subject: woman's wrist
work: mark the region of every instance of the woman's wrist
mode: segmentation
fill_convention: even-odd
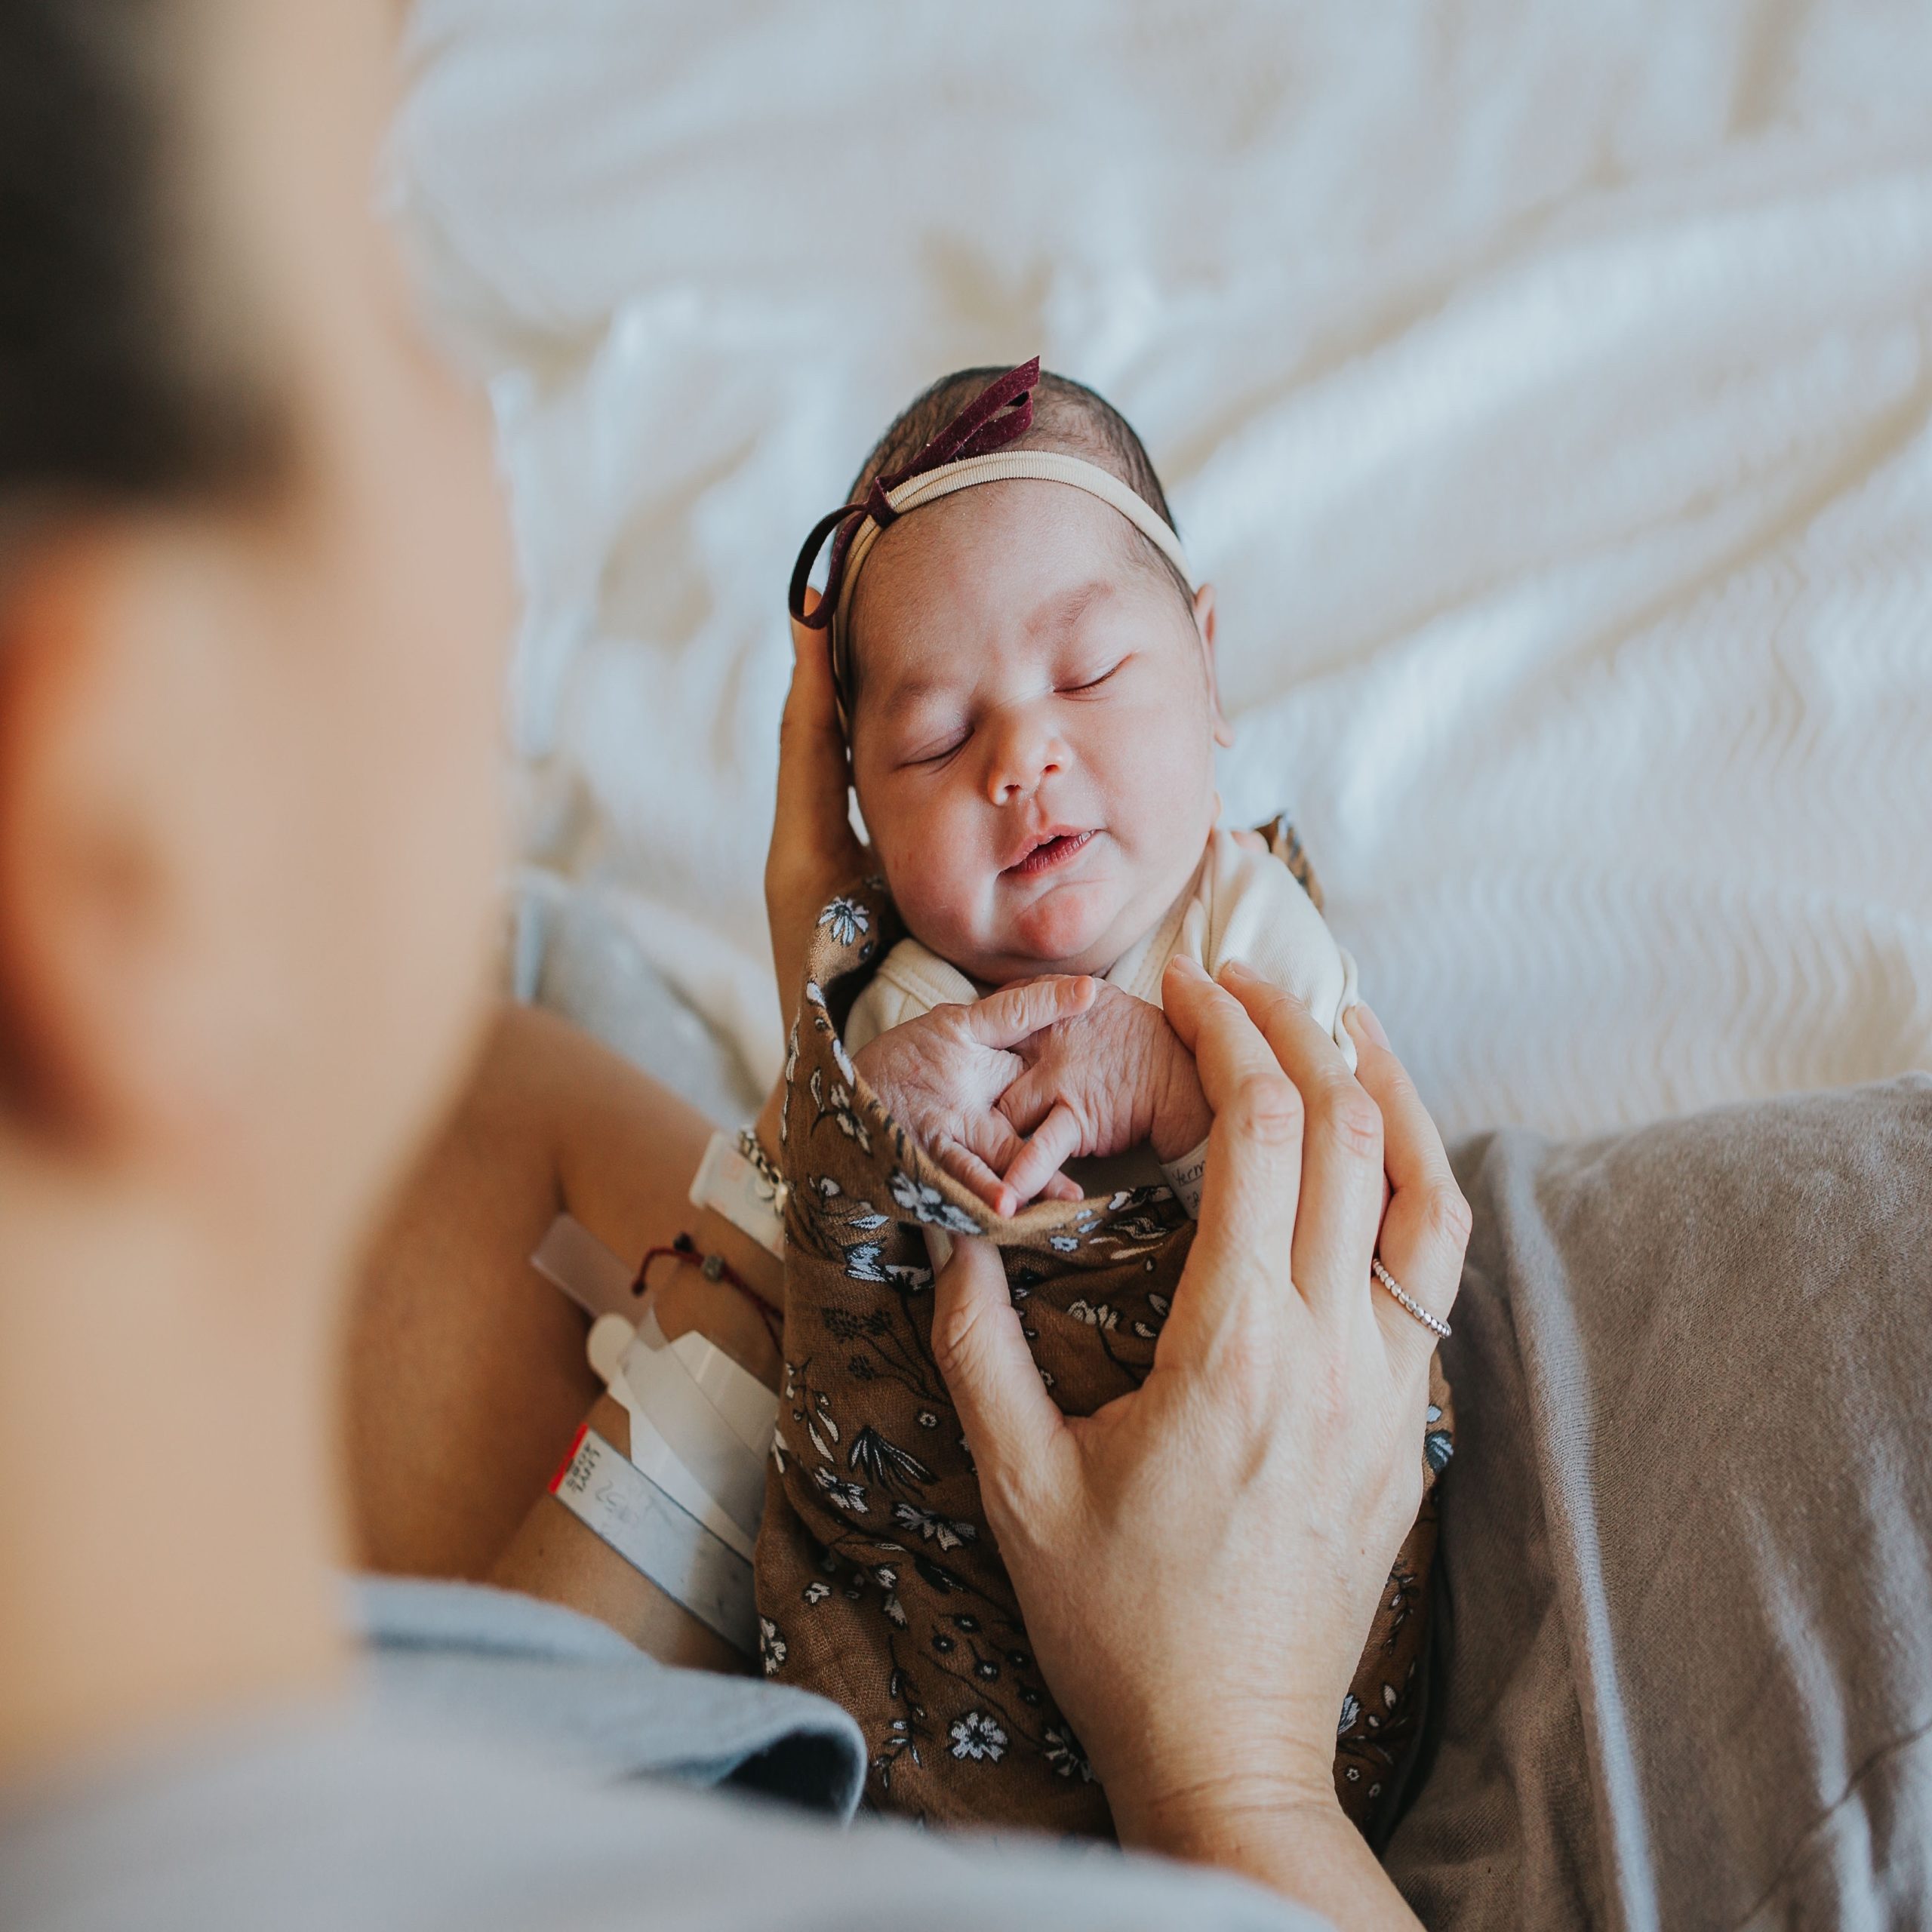
[[[1244,1876],[1327,1916],[1339,1926],[1414,1928],[1417,1922],[1337,1799],[1327,1764],[1285,1776],[1220,1775],[1192,1786],[1171,1785],[1138,1797],[1110,1783],[1107,1792],[1122,1846]]]

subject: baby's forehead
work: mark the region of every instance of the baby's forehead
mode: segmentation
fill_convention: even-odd
[[[992,504],[971,506],[981,514],[947,518],[952,502],[903,519],[882,536],[850,606],[847,653],[854,699],[906,700],[940,683],[957,681],[962,648],[997,642],[1004,657],[1055,653],[1099,616],[1129,611],[1175,593],[1158,552],[1123,517],[1069,491],[1073,505],[1054,505],[1034,522],[1026,546],[1009,548]],[[994,497],[992,487],[971,496]]]

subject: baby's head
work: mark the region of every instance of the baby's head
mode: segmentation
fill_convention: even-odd
[[[847,601],[841,663],[854,783],[866,824],[897,904],[914,936],[977,980],[998,984],[1044,971],[1103,972],[1159,920],[1193,875],[1217,817],[1213,747],[1229,741],[1214,688],[1211,591],[1191,592],[1176,566],[1120,511],[1087,491],[1043,478],[1012,478],[977,485],[904,513],[877,535]],[[1097,465],[1172,525],[1159,480],[1133,429],[1098,395],[1050,374],[1035,388],[1032,426],[1005,450],[1057,451]],[[928,389],[888,429],[861,472],[852,496],[906,463],[1001,371],[961,371]]]

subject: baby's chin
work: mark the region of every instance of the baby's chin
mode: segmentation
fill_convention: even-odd
[[[985,983],[1004,983],[1044,974],[1104,974],[1134,943],[1150,919],[1136,920],[1135,910],[1114,881],[1069,881],[1014,909],[998,921],[997,929],[972,948],[973,963],[955,958],[970,977]]]

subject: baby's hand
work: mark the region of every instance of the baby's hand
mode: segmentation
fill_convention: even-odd
[[[1004,1216],[1042,1190],[1059,1198],[1078,1199],[1080,1190],[1057,1173],[1057,1163],[1028,1163],[1028,1172],[1038,1176],[1024,1196],[1001,1177],[1021,1153],[1020,1134],[996,1103],[1027,1069],[1017,1049],[1042,1029],[1069,1022],[1085,1011],[1101,986],[1091,978],[1056,975],[1006,987],[971,1005],[942,1004],[878,1036],[854,1057],[857,1070],[889,1110],[943,1169]]]
[[[1177,1160],[1201,1144],[1212,1123],[1191,1057],[1158,1008],[1103,983],[1091,1004],[1078,1016],[1060,1021],[1017,1047],[1027,1068],[999,1097],[999,1109],[1015,1128],[1031,1138],[1005,1172],[1007,1183],[1021,1199],[1029,1198],[1069,1158],[1112,1155],[1148,1140],[1162,1162]]]

